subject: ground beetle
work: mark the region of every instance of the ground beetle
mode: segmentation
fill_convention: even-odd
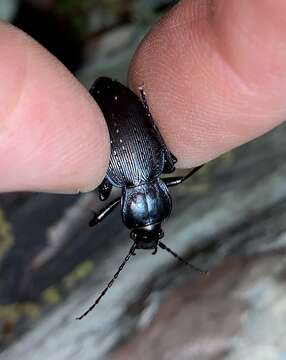
[[[156,253],[158,246],[170,253],[186,265],[197,271],[204,272],[185,261],[159,240],[165,235],[161,228],[161,223],[171,214],[172,202],[168,187],[180,184],[199,170],[201,166],[192,169],[185,177],[166,177],[161,179],[159,175],[172,173],[175,169],[176,158],[168,149],[161,135],[152,118],[147,102],[143,86],[139,88],[141,100],[137,95],[124,85],[107,77],[101,77],[96,80],[91,88],[90,93],[101,109],[107,123],[110,136],[111,152],[109,165],[106,176],[98,189],[100,200],[105,201],[109,196],[113,186],[122,188],[122,195],[106,206],[98,213],[94,212],[94,216],[88,225],[93,226],[99,223],[113,211],[120,202],[123,223],[131,230],[130,237],[134,242],[127,255],[112,279],[90,308],[77,319],[81,319],[93,309],[111,286],[131,256],[135,254],[135,249],[153,249],[152,255]]]

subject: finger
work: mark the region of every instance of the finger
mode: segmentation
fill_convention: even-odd
[[[212,0],[183,0],[174,8],[155,26],[144,40],[136,53],[130,68],[129,80],[135,90],[143,81],[152,113],[171,149],[180,160],[179,166],[188,167],[205,162],[232,148],[248,141],[264,133],[285,120],[286,112],[286,41],[285,37],[286,27],[286,2],[282,0]]]
[[[32,190],[37,191],[75,192],[93,189],[99,182],[105,173],[109,155],[108,132],[101,112],[87,92],[73,76],[49,53],[24,33],[9,25],[0,22],[0,167],[1,171],[0,184],[0,191]]]

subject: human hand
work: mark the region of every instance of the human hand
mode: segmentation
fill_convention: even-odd
[[[183,0],[152,29],[139,48],[130,67],[129,80],[134,90],[144,81],[150,108],[167,144],[179,160],[178,166],[190,167],[207,161],[230,149],[257,137],[282,122],[286,116],[285,96],[286,90],[286,55],[285,24],[286,3],[282,0],[271,1],[267,0],[197,0],[193,1]],[[0,191],[31,190],[39,191],[68,192],[87,191],[96,187],[104,175],[109,160],[109,148],[108,133],[102,114],[86,91],[68,72],[62,65],[31,39],[14,28],[0,24],[0,166],[1,172]]]
[[[129,71],[130,84],[134,90],[143,80],[152,114],[160,128],[162,134],[170,149],[179,159],[178,165],[185,168],[204,163],[233,148],[264,133],[286,120],[286,2],[282,0],[183,0],[166,15],[152,30],[144,40],[135,55]]]

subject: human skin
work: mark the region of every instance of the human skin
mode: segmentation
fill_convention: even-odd
[[[191,167],[205,162],[268,131],[286,119],[286,21],[286,2],[282,0],[183,0],[154,26],[138,48],[129,70],[129,84],[136,92],[139,85],[144,84],[152,114],[169,147],[179,160],[178,167]],[[7,24],[0,23],[0,172],[0,192],[28,190],[70,193],[93,190],[102,179],[108,166],[109,150],[108,132],[101,111],[85,89],[79,83],[54,57],[24,33]]]

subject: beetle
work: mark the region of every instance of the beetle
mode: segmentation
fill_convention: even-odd
[[[172,209],[172,200],[168,188],[180,184],[198,171],[203,165],[194,168],[185,176],[160,178],[161,174],[169,174],[175,171],[176,158],[168,149],[157,127],[154,122],[147,103],[145,91],[143,86],[139,87],[140,98],[131,90],[119,82],[107,77],[99,77],[91,87],[90,93],[99,106],[105,118],[109,130],[111,149],[110,161],[106,175],[98,188],[99,198],[103,201],[108,199],[114,186],[122,189],[122,194],[105,207],[99,213],[95,212],[89,226],[95,226],[105,218],[120,204],[123,223],[131,230],[130,235],[133,243],[127,255],[112,279],[90,308],[77,319],[81,319],[85,316],[96,306],[122,270],[129,258],[135,255],[135,249],[146,249],[153,250],[152,254],[156,254],[158,247],[166,250],[186,265],[197,271],[205,272],[188,263],[160,241],[164,235],[161,224],[170,214]]]

